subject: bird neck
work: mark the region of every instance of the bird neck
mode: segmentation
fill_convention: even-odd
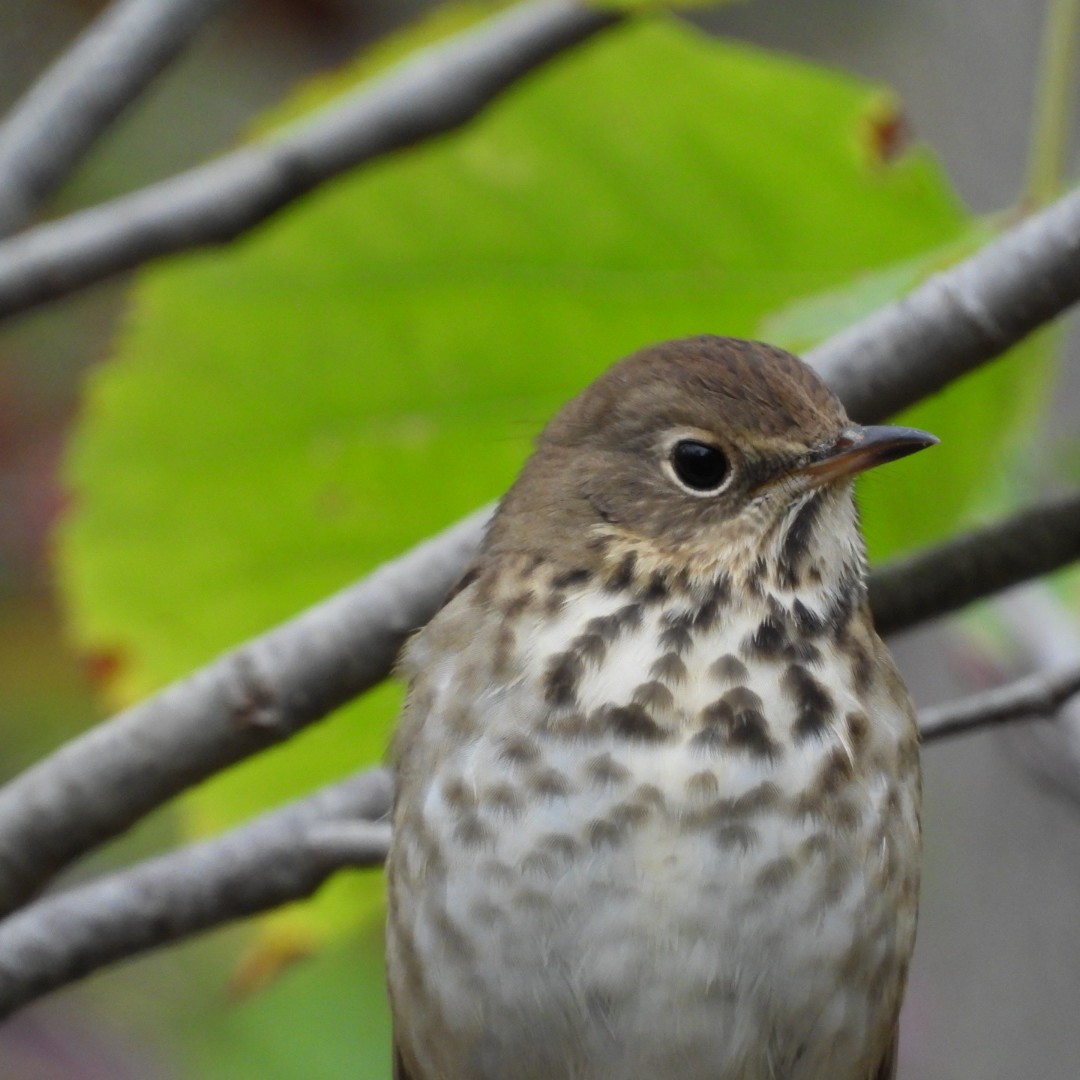
[[[783,610],[801,626],[825,625],[837,628],[866,607],[866,555],[850,485],[815,490],[789,502],[782,513],[762,512],[706,530],[691,543],[636,536],[614,526],[595,526],[584,546],[595,561],[593,577],[607,590],[623,592],[649,603],[680,595],[700,609],[727,607],[747,607]],[[567,580],[588,575],[588,559],[564,555]]]

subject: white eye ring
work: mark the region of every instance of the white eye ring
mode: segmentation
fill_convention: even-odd
[[[668,448],[665,457],[665,468],[674,481],[686,492],[697,497],[713,497],[726,488],[734,475],[730,460],[726,452],[710,440],[685,436],[674,440]]]

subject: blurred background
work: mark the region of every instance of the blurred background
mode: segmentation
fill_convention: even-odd
[[[905,1021],[902,1080],[975,1080],[1077,1075],[1080,1058],[1080,806],[1042,784],[1017,762],[1005,738],[986,734],[935,747],[926,754],[927,863],[920,935]],[[280,977],[289,986],[272,1008],[258,1008],[225,985],[245,931],[231,930],[105,975],[24,1012],[0,1030],[0,1080],[204,1080],[209,1077],[306,1077],[307,1063],[332,1052],[338,1076],[384,1075],[363,1071],[364,1017],[378,1006],[350,990],[350,950],[307,961]],[[57,468],[87,369],[104,358],[126,299],[122,280],[11,321],[0,329],[0,777],[12,774],[103,714],[94,692],[110,658],[78,655],[69,647],[50,573],[50,529],[66,503]],[[897,90],[913,133],[933,147],[969,208],[982,213],[1009,206],[1023,186],[1044,2],[1033,0],[757,0],[695,15],[710,30],[839,67]],[[262,110],[280,101],[300,80],[340,64],[426,7],[418,0],[267,0],[235,4],[108,134],[52,207],[53,213],[109,198],[189,166],[235,144]],[[88,0],[5,0],[0,7],[0,108],[6,107],[101,8]],[[951,638],[935,627],[893,643],[919,701],[942,700],[966,688]],[[1074,338],[1068,345],[1043,449],[1051,459],[1076,431],[1080,376]],[[172,837],[175,825],[166,811],[89,868],[123,861]],[[304,980],[317,972],[342,986],[339,1014],[314,1016],[304,1012]],[[264,1024],[293,1026],[295,1057],[253,1067]]]

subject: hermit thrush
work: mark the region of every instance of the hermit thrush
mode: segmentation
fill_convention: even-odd
[[[398,786],[389,874],[388,960],[398,1080],[883,1080],[894,1075],[897,1017],[915,932],[920,853],[918,740],[911,702],[867,612],[864,548],[852,494],[853,474],[932,445],[934,437],[908,428],[857,426],[810,368],[778,348],[746,341],[700,336],[647,349],[615,365],[556,415],[492,522],[480,555],[450,600],[405,651],[410,687],[395,746]]]

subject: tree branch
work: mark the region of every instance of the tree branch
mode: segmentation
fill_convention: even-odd
[[[989,690],[977,693],[945,705],[922,710],[919,719],[922,741],[926,742],[987,727],[1020,720],[1052,717],[1061,705],[1080,692],[1080,665],[1037,674]]]
[[[285,739],[388,676],[403,639],[428,620],[474,550],[489,512],[480,512],[376,571],[368,578],[224,656],[199,671],[71,741],[0,789],[0,909],[9,912],[70,861],[119,833],[172,796],[234,762]]]
[[[934,276],[899,301],[887,305],[815,349],[806,357],[844,402],[851,416],[863,423],[875,422],[931,395],[1000,354],[1080,300],[1080,193],[1078,189],[1016,226],[966,260]]]
[[[225,0],[116,0],[77,40],[73,46],[43,74],[11,112],[0,128],[0,237],[15,231],[67,178],[97,139],[152,80],[179,54],[205,22],[224,5]]]
[[[277,138],[270,139],[111,202],[35,228],[0,244],[0,317],[24,311],[167,254],[231,240],[322,183],[348,169],[463,125],[508,87],[551,58],[620,20],[620,15],[567,0],[531,0],[485,22],[479,28],[418,53],[375,82],[363,86],[339,105]]]
[[[197,843],[88,884],[45,897],[0,923],[0,1018],[44,994],[110,964],[228,922],[312,895],[331,874],[345,867],[376,866],[384,861],[389,841],[389,812],[392,784],[388,771],[379,768],[353,777],[258,818],[218,838]]]
[[[1080,557],[1080,493],[1073,494],[1026,510],[875,570],[870,579],[870,601],[879,633],[890,634],[943,615],[989,595],[1060,568]]]

